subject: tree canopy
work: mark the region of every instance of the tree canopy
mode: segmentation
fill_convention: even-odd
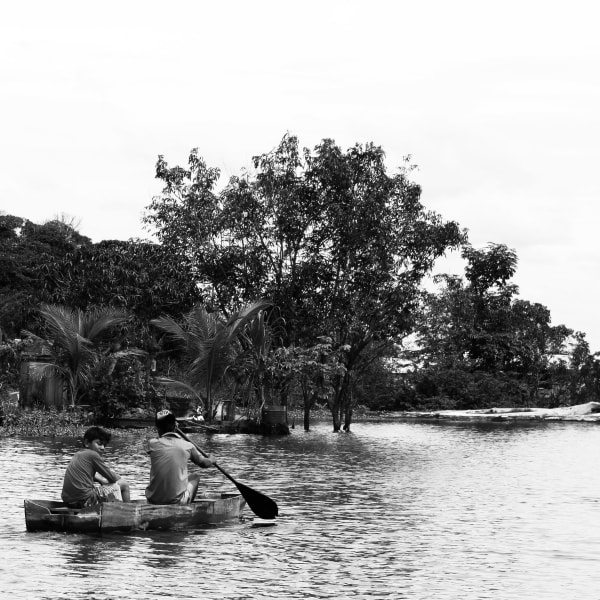
[[[422,313],[417,329],[418,361],[424,368],[415,376],[424,396],[445,396],[458,407],[479,406],[485,396],[491,403],[503,396],[517,403],[533,403],[539,392],[543,377],[549,373],[552,356],[566,353],[566,343],[573,332],[563,325],[551,326],[550,312],[544,305],[517,298],[518,288],[510,282],[517,265],[516,252],[502,244],[489,244],[485,249],[475,249],[466,244],[462,253],[467,262],[464,277],[444,275],[437,278],[442,287],[435,293],[425,294]],[[495,387],[494,394],[490,393],[491,387]]]
[[[313,403],[328,403],[336,430],[349,427],[356,402],[374,403],[373,395],[388,394],[379,406],[398,407],[407,402],[449,407],[472,407],[510,400],[516,404],[539,402],[540,394],[575,399],[597,398],[600,376],[599,358],[591,355],[584,334],[551,324],[550,311],[544,305],[519,298],[513,279],[517,266],[517,252],[501,243],[474,249],[458,224],[426,209],[409,160],[389,171],[382,148],[371,143],[355,145],[344,150],[327,138],[311,149],[301,147],[296,136],[286,135],[273,150],[253,157],[251,167],[221,184],[219,170],[209,166],[194,148],[186,166],[170,166],[163,155],[158,157],[155,174],[164,187],[148,206],[143,221],[159,242],[140,240],[92,242],[77,232],[73,223],[59,218],[40,225],[12,215],[0,215],[0,342],[49,323],[48,305],[62,305],[66,324],[69,314],[95,314],[99,309],[126,310],[131,317],[119,327],[124,347],[137,346],[148,352],[144,363],[135,356],[122,363],[122,371],[136,377],[120,388],[112,379],[117,370],[105,365],[101,378],[96,372],[90,396],[111,400],[128,389],[123,405],[146,389],[152,398],[150,368],[184,375],[202,394],[211,412],[213,390],[239,397],[246,407],[253,396],[258,407],[268,401],[285,402],[291,391],[302,398],[306,419]],[[466,265],[463,275],[441,275],[437,292],[425,293],[422,282],[438,258],[451,249],[460,249]],[[415,372],[394,370],[403,338],[415,333],[417,347],[410,350]],[[261,299],[261,309],[240,329],[238,316]],[[211,324],[215,331],[203,337],[197,332]],[[177,353],[176,339],[185,342]]]
[[[90,239],[81,235],[68,224],[60,220],[53,220],[39,225],[23,218],[11,215],[0,215],[0,329],[9,337],[18,337],[22,329],[33,327],[40,303],[48,300],[46,292],[49,276],[57,262],[67,253],[79,247],[92,243]]]
[[[47,294],[52,301],[84,309],[91,307],[108,306],[124,308],[141,320],[148,320],[163,314],[179,315],[191,309],[200,298],[196,284],[196,275],[187,262],[162,245],[142,240],[108,240],[72,249],[53,265],[52,276],[49,281]]]
[[[238,306],[257,298],[266,298],[280,310],[288,331],[284,344],[313,344],[322,335],[330,336],[336,346],[348,349],[343,355],[347,373],[338,383],[333,415],[347,402],[359,361],[368,347],[372,350],[409,330],[421,280],[436,260],[449,249],[458,247],[466,237],[457,224],[425,209],[420,200],[421,188],[409,180],[407,167],[389,175],[383,150],[374,144],[356,145],[345,152],[331,140],[325,139],[312,151],[300,148],[297,138],[287,135],[273,151],[253,158],[254,171],[232,177],[222,191],[216,192],[219,170],[208,167],[193,149],[186,168],[169,166],[162,155],[157,162],[156,176],[165,183],[162,194],[154,198],[144,219],[164,245],[184,257],[204,276],[205,302],[229,314]]]

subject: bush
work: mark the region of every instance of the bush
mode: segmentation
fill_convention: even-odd
[[[527,406],[529,402],[529,387],[523,382],[509,373],[501,373],[493,374],[482,371],[468,371],[460,369],[429,369],[415,373],[413,379],[417,396],[417,402],[419,410],[448,410],[452,409],[461,410],[489,408],[496,406]]]
[[[161,406],[162,398],[141,361],[136,356],[128,356],[119,360],[116,364],[107,363],[102,367],[87,397],[90,405],[98,420],[105,422],[137,409],[151,409],[152,412]]]
[[[54,409],[48,410],[44,409],[22,410],[12,407],[9,412],[5,412],[4,421],[0,429],[0,435],[5,436],[21,435],[26,436],[82,436],[85,429],[89,424],[89,415],[81,411],[58,411]]]
[[[19,376],[20,360],[22,342],[6,342],[0,344],[0,389],[10,387],[18,390],[19,384]]]

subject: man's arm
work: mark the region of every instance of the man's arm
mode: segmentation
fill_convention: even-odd
[[[210,455],[206,458],[200,454],[198,450],[194,447],[191,448],[191,453],[190,457],[193,463],[197,465],[202,468],[208,468],[213,467],[216,461],[212,455]]]

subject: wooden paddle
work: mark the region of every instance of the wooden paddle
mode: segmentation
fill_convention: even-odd
[[[221,467],[214,462],[215,467],[236,486],[240,493],[244,498],[248,506],[256,515],[262,519],[273,519],[278,516],[278,507],[275,501],[263,494],[237,481]],[[185,440],[193,444],[196,448],[205,458],[209,456],[200,447],[193,442],[177,427],[176,432]]]

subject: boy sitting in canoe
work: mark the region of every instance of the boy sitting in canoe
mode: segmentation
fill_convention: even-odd
[[[94,426],[85,431],[83,438],[84,448],[76,453],[71,460],[65,472],[62,493],[62,500],[71,508],[81,508],[94,505],[103,502],[119,501],[130,502],[130,492],[129,483],[109,468],[102,458],[106,446],[110,440],[110,433],[99,427]]]
[[[155,422],[159,437],[148,440],[148,450],[151,461],[150,482],[145,492],[148,502],[155,504],[189,504],[194,500],[197,493],[200,477],[198,473],[188,474],[188,459],[203,469],[214,466],[214,459],[210,455],[207,459],[201,455],[193,444],[181,438],[176,432],[177,424],[175,416],[169,410],[164,410],[157,413]]]

